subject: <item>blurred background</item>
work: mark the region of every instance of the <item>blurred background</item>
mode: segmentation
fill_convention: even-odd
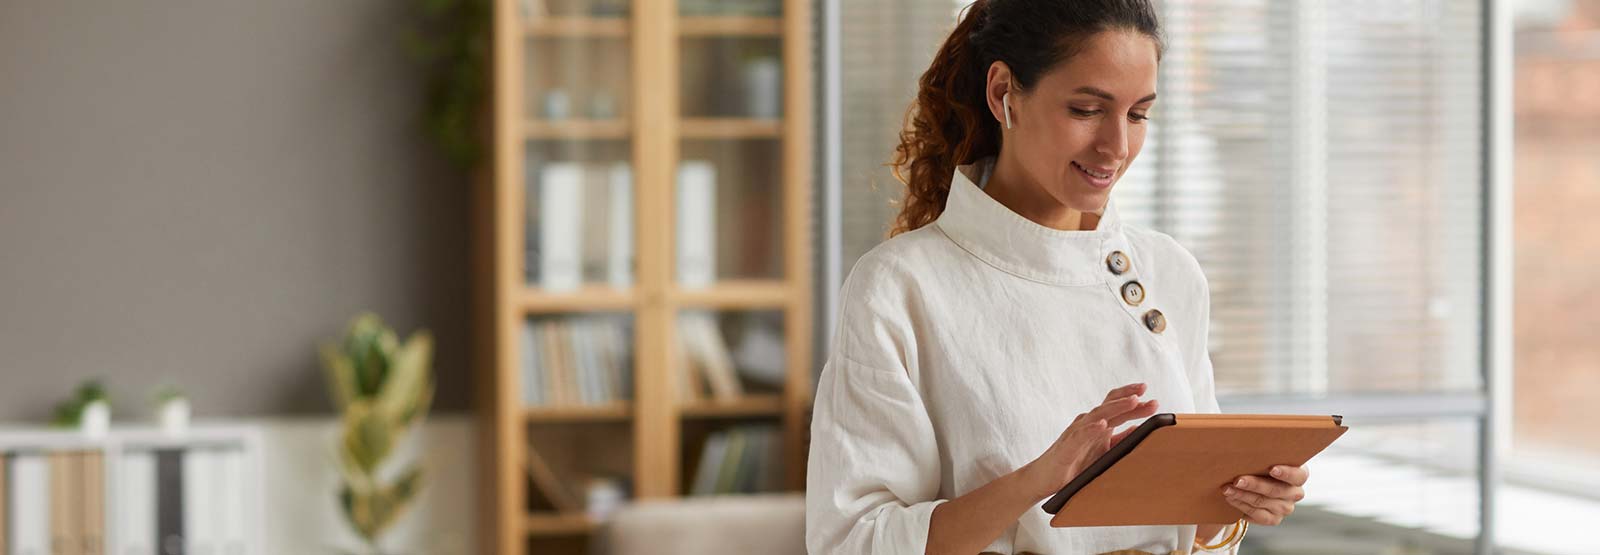
[[[811,391],[833,328],[838,286],[858,257],[883,240],[903,190],[886,165],[920,74],[966,3],[949,0],[384,0],[187,3],[0,0],[0,554],[363,554],[803,552],[803,486]],[[1210,350],[1224,412],[1344,414],[1351,432],[1313,462],[1309,497],[1282,527],[1252,527],[1241,554],[1594,554],[1600,513],[1600,309],[1600,29],[1600,0],[1161,0],[1168,45],[1147,145],[1114,193],[1126,219],[1171,234],[1199,258],[1213,292]]]

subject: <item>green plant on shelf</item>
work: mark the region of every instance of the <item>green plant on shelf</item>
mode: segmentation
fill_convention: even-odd
[[[431,403],[435,387],[430,367],[433,346],[431,334],[425,330],[417,331],[403,342],[376,314],[364,313],[353,319],[340,343],[323,345],[320,354],[335,405],[343,412],[342,427],[336,458],[344,482],[338,494],[339,504],[348,522],[365,543],[368,554],[381,555],[380,537],[415,500],[423,484],[423,467],[414,463],[395,468],[388,459],[424,418]]]
[[[109,405],[109,401],[105,389],[99,380],[89,380],[80,384],[72,396],[58,403],[55,407],[51,424],[58,427],[76,427],[80,424],[84,409],[93,402],[104,401]]]

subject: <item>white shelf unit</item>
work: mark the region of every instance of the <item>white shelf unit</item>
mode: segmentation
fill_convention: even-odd
[[[189,453],[198,450],[235,450],[241,455],[237,491],[226,492],[241,501],[238,541],[208,549],[192,549],[193,545],[184,545],[179,553],[208,555],[264,555],[264,491],[262,452],[262,433],[257,427],[239,424],[205,424],[193,426],[180,433],[170,434],[158,428],[143,426],[114,427],[102,437],[90,437],[76,430],[34,427],[0,427],[0,457],[7,459],[7,474],[0,474],[0,480],[10,480],[10,461],[18,455],[92,452],[102,456],[99,484],[103,484],[101,522],[104,537],[98,550],[84,549],[86,555],[167,555],[170,550],[155,546],[155,551],[147,553],[126,549],[125,515],[120,513],[125,486],[122,479],[126,454],[173,450]],[[14,522],[16,503],[10,497],[15,490],[15,484],[6,484],[5,518]],[[19,554],[6,538],[0,538],[9,548],[3,555]],[[5,528],[7,535],[15,532],[7,521]],[[192,515],[183,515],[188,522]]]

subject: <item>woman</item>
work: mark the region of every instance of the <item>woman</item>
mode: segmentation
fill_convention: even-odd
[[[1302,499],[1307,470],[1277,466],[1269,476],[1244,476],[1216,492],[1247,516],[1235,525],[1052,528],[1039,505],[1144,418],[1158,412],[1218,412],[1206,343],[1209,302],[1208,284],[1193,256],[1166,235],[1120,222],[1110,190],[1139,154],[1154,101],[1162,36],[1149,0],[979,0],[970,6],[923,76],[892,165],[909,189],[890,239],[860,258],[842,287],[839,326],[818,385],[808,470],[807,543],[812,553],[1042,553],[1057,554],[1233,552],[1246,522],[1275,526]]]

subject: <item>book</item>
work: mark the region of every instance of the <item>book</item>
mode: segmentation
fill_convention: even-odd
[[[607,280],[611,286],[619,289],[631,287],[634,279],[633,194],[633,188],[631,168],[627,162],[616,162],[610,168],[608,175],[609,181],[610,219],[607,273]]]
[[[582,510],[582,505],[558,478],[547,462],[534,446],[530,444],[527,448],[526,468],[534,485],[545,497],[556,510],[563,513],[574,512]]]
[[[715,168],[711,162],[702,160],[684,160],[680,165],[677,172],[676,241],[676,277],[680,285],[689,288],[710,286],[716,278],[716,238],[715,219],[716,177]]]
[[[165,554],[184,553],[187,546],[184,525],[185,473],[183,451],[178,449],[163,449],[155,451],[156,472],[155,509],[156,523],[156,552]]]
[[[81,457],[78,453],[57,451],[46,455],[49,467],[49,490],[50,504],[49,521],[51,553],[58,555],[81,555],[82,534],[80,529],[82,508],[81,484]]]
[[[539,172],[539,267],[540,287],[552,291],[565,291],[576,289],[582,282],[581,223],[584,179],[582,165],[570,162],[551,162],[544,165]]]
[[[83,453],[80,460],[82,482],[82,520],[81,529],[83,554],[88,555],[104,555],[106,551],[106,490],[104,454],[98,451],[88,451]]]
[[[692,495],[709,495],[714,494],[721,463],[727,448],[727,434],[723,432],[716,432],[709,435],[705,441],[696,471],[695,478],[690,490]]]
[[[214,541],[220,555],[244,554],[249,545],[246,517],[246,497],[237,493],[246,491],[246,459],[244,450],[233,448],[213,452],[212,491],[215,495],[216,519]]]
[[[156,459],[154,453],[146,451],[128,451],[121,454],[117,472],[118,488],[113,498],[117,506],[118,546],[114,548],[117,555],[155,555],[159,533],[157,523],[157,476]]]
[[[8,482],[12,497],[8,513],[11,519],[8,524],[11,555],[47,555],[52,553],[50,516],[53,512],[51,494],[52,485],[51,464],[47,454],[37,453],[20,453],[12,456],[8,464]]]
[[[747,442],[746,434],[737,427],[727,432],[729,436],[727,449],[721,462],[714,491],[718,494],[734,493],[735,489],[738,469],[744,456]]]
[[[186,554],[216,553],[217,511],[214,495],[214,457],[209,449],[190,448],[182,452],[182,501],[184,509],[182,513]]]
[[[743,395],[743,388],[738,378],[726,342],[717,326],[715,315],[705,312],[687,312],[680,315],[678,322],[679,358],[684,359],[681,366],[687,374],[692,388],[692,398],[700,398],[703,384],[707,385],[712,398],[719,400],[729,400],[736,399]]]
[[[539,353],[539,324],[532,320],[525,320],[522,324],[522,333],[517,333],[517,341],[522,349],[520,353],[522,360],[522,404],[528,406],[535,406],[544,405],[544,377],[539,371],[541,353]]]

